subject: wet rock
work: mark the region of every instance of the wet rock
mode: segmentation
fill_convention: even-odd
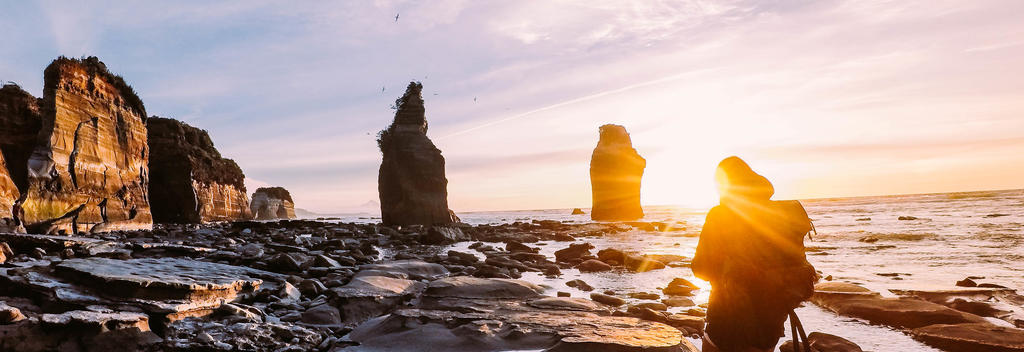
[[[589,243],[574,243],[569,245],[567,248],[559,250],[554,253],[557,262],[570,262],[574,260],[578,260],[585,256],[591,256],[590,250],[595,247]]]
[[[174,119],[152,116],[147,119],[147,134],[150,153],[149,168],[150,173],[149,198],[154,222],[162,223],[199,223],[211,221],[233,221],[251,218],[249,199],[244,182],[245,177],[241,169],[233,160],[222,157],[215,147],[207,132]]]
[[[559,291],[556,294],[557,297],[571,297],[571,295],[569,292]]]
[[[583,262],[576,267],[580,272],[600,272],[609,271],[613,268],[611,266],[599,260],[595,259],[591,259]]]
[[[422,244],[429,244],[438,245],[455,243],[457,242],[470,240],[469,236],[465,235],[459,228],[446,226],[432,226],[421,239]]]
[[[812,332],[806,336],[812,351],[825,352],[863,352],[863,350],[856,344],[839,336],[818,332]],[[781,344],[779,348],[779,352],[795,352],[792,340],[788,340]]]
[[[578,208],[574,208],[571,213],[571,215],[584,215],[585,213],[582,209]]]
[[[840,315],[853,317],[867,320],[872,323],[886,325],[899,328],[912,329],[934,324],[953,324],[985,322],[984,318],[920,299],[906,297],[896,298],[883,298],[878,294],[855,285],[835,282],[829,282],[816,285],[811,301]]]
[[[411,82],[402,97],[395,101],[396,113],[391,125],[378,133],[378,145],[383,155],[379,172],[378,185],[381,206],[382,222],[387,225],[425,225],[448,224],[453,222],[448,206],[447,197],[447,180],[445,176],[444,159],[440,152],[426,135],[427,124],[421,91],[423,86],[417,82]]]
[[[659,295],[655,293],[641,292],[632,292],[628,294],[628,296],[635,299],[654,300],[658,299],[661,297]]]
[[[300,284],[298,288],[300,292],[310,297],[315,297],[320,294],[327,291],[327,287],[323,283],[316,279],[304,279]]]
[[[640,190],[641,180],[646,162],[632,146],[630,137],[623,126],[610,124],[599,127],[600,138],[591,158],[590,171],[593,196],[593,204],[591,215],[592,220],[616,221],[640,219],[644,215],[640,203]]]
[[[299,272],[311,266],[313,262],[313,257],[299,253],[281,253],[269,259],[268,264],[270,268],[276,271],[287,272]]]
[[[605,304],[611,306],[616,307],[624,305],[626,302],[624,299],[617,297],[600,293],[590,293],[590,297],[593,301]]]
[[[46,345],[59,346],[61,350],[110,351],[126,351],[143,350],[163,340],[150,330],[148,317],[144,314],[127,312],[105,312],[83,311],[79,310],[66,312],[61,314],[42,314],[39,324],[46,333],[42,336],[35,337]],[[15,342],[17,338],[3,340]],[[0,350],[5,346],[0,345]],[[13,350],[23,350],[17,348]]]
[[[566,286],[571,287],[578,289],[582,291],[592,291],[594,288],[590,285],[585,282],[585,281],[579,279],[576,279],[566,282]]]
[[[996,326],[988,323],[971,323],[967,324],[937,324],[914,329],[911,333],[914,338],[936,348],[952,352],[984,351],[1017,352],[1024,351],[1024,330],[1013,328]]]
[[[281,187],[260,187],[253,193],[250,208],[253,217],[258,220],[292,219],[296,218],[294,207],[294,202],[289,192],[285,189]]]
[[[699,290],[699,287],[687,280],[682,278],[675,278],[661,291],[667,295],[688,296],[692,296],[694,291]]]
[[[147,196],[149,180],[147,169],[149,158],[145,120],[147,115],[141,100],[121,77],[111,74],[98,58],[72,59],[61,57],[52,62],[44,72],[44,97],[40,101],[41,125],[34,151],[28,161],[26,198],[22,204],[25,227],[33,233],[48,233],[63,230],[70,234],[81,232],[100,232],[116,230],[147,229],[153,227]]]

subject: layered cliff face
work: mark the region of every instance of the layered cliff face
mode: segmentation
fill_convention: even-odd
[[[152,222],[148,201],[148,152],[144,105],[123,79],[110,73],[102,62],[94,57],[80,60],[60,57],[49,65],[44,72],[44,96],[41,102],[42,120],[37,142],[27,164],[27,195],[22,205],[26,227],[35,232],[50,232],[60,230],[69,232],[151,228]]]
[[[150,173],[149,198],[154,221],[158,223],[198,223],[210,221],[233,221],[251,218],[250,205],[244,182],[245,177],[241,169],[233,160],[224,158],[216,149],[207,132],[171,118],[149,117],[147,123],[150,153],[149,166]]]
[[[378,181],[382,218],[383,223],[387,225],[404,225],[421,224],[425,225],[444,224],[453,222],[447,203],[447,180],[445,176],[445,161],[441,153],[426,136],[427,126],[423,101],[421,94],[422,86],[419,82],[411,82],[403,96],[397,100],[395,105],[397,109],[393,124],[378,134],[378,143],[383,155]]]
[[[640,204],[640,196],[641,180],[646,162],[632,146],[629,134],[623,126],[609,124],[599,127],[600,139],[592,155],[590,170],[592,187],[593,203],[591,214],[592,220],[604,220],[608,221],[625,220],[635,220],[643,217],[643,211]]]
[[[261,187],[256,190],[252,196],[251,211],[255,219],[259,220],[292,219],[296,218],[294,207],[294,203],[290,194],[287,190],[281,187]]]
[[[15,84],[7,84],[0,88],[0,232],[21,231],[19,217],[15,216],[19,197],[26,192],[28,185],[27,168],[28,160],[36,143],[41,124],[41,115],[39,105],[39,100],[23,90]]]

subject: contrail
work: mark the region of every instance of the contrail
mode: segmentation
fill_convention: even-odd
[[[676,74],[661,78],[645,82],[637,83],[614,89],[596,93],[581,97],[575,98],[514,115],[489,122],[460,131],[449,134],[438,138],[439,140],[448,138],[516,119],[522,118],[540,112],[550,110],[569,105],[623,92],[634,89],[663,83],[678,80],[690,76],[715,70],[710,68],[697,70]]]

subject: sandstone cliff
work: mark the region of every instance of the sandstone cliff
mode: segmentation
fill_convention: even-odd
[[[37,137],[41,124],[41,116],[38,99],[23,90],[15,84],[6,84],[0,90],[0,232],[21,230],[19,217],[15,216],[17,199],[27,190],[27,168],[28,160],[36,143]]]
[[[592,155],[590,170],[592,187],[593,205],[591,213],[592,220],[635,220],[643,217],[643,211],[640,204],[640,196],[641,180],[646,162],[632,146],[630,137],[624,127],[619,125],[608,124],[600,127],[600,139]]]
[[[149,168],[150,172],[149,199],[154,221],[158,223],[198,223],[210,221],[233,221],[251,218],[249,199],[244,183],[245,176],[240,168],[233,160],[224,158],[216,149],[207,132],[173,119],[153,116],[147,119],[148,143],[150,151]]]
[[[41,102],[42,122],[37,141],[27,164],[27,195],[22,205],[25,215],[23,220],[30,231],[45,232],[60,230],[71,232],[151,228],[152,222],[147,198],[148,178],[148,155],[144,105],[131,88],[120,77],[110,73],[104,64],[94,57],[79,60],[61,57],[50,64],[44,72],[44,96]]]
[[[255,219],[259,220],[292,219],[296,218],[294,207],[294,203],[290,194],[287,190],[281,187],[261,187],[256,190],[252,196],[251,211]]]
[[[447,205],[447,180],[445,176],[445,161],[441,153],[426,136],[427,126],[423,101],[421,94],[422,86],[419,82],[411,82],[403,96],[397,100],[395,106],[397,110],[392,124],[378,134],[378,144],[384,157],[379,171],[378,185],[383,223],[387,225],[405,225],[420,224],[427,225],[452,223],[453,219]]]

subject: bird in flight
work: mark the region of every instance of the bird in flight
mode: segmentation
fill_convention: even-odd
[[[477,97],[474,97],[473,101],[476,102],[477,101]]]
[[[396,14],[395,18],[395,22],[397,22],[399,18],[400,14]]]
[[[384,93],[385,92],[386,86],[382,86],[382,91],[380,92]]]

